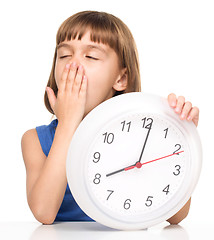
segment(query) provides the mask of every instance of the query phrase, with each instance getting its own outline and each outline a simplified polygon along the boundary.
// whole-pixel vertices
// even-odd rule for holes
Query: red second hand
[[[154,162],[160,160],[164,158],[170,157],[171,156],[176,155],[185,151],[179,151],[181,152],[174,153],[160,158],[156,159],[143,163],[137,162],[136,165],[128,167],[124,169],[125,171],[130,170],[136,167],[139,168],[143,167],[141,166],[152,162]]]

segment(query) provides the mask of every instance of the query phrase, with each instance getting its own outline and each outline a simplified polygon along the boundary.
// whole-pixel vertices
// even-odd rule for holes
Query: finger
[[[175,112],[180,114],[183,108],[185,102],[185,98],[183,96],[179,96],[177,100],[177,104],[175,110]]]
[[[193,107],[189,113],[188,117],[187,118],[188,121],[193,121],[193,123],[197,126],[198,125],[199,117],[199,108],[197,107]]]
[[[67,78],[70,66],[70,63],[66,64],[66,65],[64,69],[60,80],[58,86],[58,93],[64,92]]]
[[[183,107],[180,117],[182,120],[186,119],[188,115],[192,108],[192,103],[190,102],[186,102]]]
[[[170,106],[174,108],[176,107],[177,102],[176,95],[173,93],[172,93],[168,95],[168,101]]]
[[[87,77],[84,75],[81,86],[79,94],[80,99],[81,98],[85,98],[86,97],[87,83]]]
[[[70,70],[68,74],[65,88],[65,91],[67,91],[71,93],[72,88],[74,81],[77,71],[77,64],[74,62],[73,62],[70,67]]]
[[[77,72],[73,85],[73,89],[72,89],[74,93],[78,95],[79,93],[80,88],[83,77],[83,67],[81,64],[78,68]]]
[[[49,102],[52,109],[54,112],[55,101],[56,103],[56,97],[53,90],[49,87],[46,87],[46,90]]]

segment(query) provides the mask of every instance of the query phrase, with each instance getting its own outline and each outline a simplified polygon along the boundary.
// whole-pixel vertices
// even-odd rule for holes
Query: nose
[[[77,68],[81,65],[83,65],[81,63],[80,56],[77,56],[77,54],[74,54],[71,59],[70,61],[71,65],[73,62],[75,64]]]

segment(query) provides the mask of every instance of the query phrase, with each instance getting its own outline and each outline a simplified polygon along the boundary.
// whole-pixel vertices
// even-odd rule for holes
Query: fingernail
[[[176,106],[176,102],[172,102],[172,107],[175,107]]]
[[[191,116],[188,116],[187,120],[190,121],[191,120]]]
[[[185,114],[181,114],[181,118],[184,119],[185,118]]]
[[[71,64],[72,68],[76,68],[76,62],[74,62]]]
[[[70,68],[70,64],[66,64],[66,69],[69,69]]]
[[[176,107],[175,111],[178,112],[180,111],[179,107]]]
[[[79,67],[79,70],[82,70],[83,68],[81,64]]]

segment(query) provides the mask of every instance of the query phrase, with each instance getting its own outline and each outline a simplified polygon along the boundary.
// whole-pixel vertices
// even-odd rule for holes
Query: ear
[[[118,77],[113,86],[113,90],[114,89],[117,91],[122,91],[126,89],[128,82],[127,69],[125,68],[123,69],[122,69]]]

